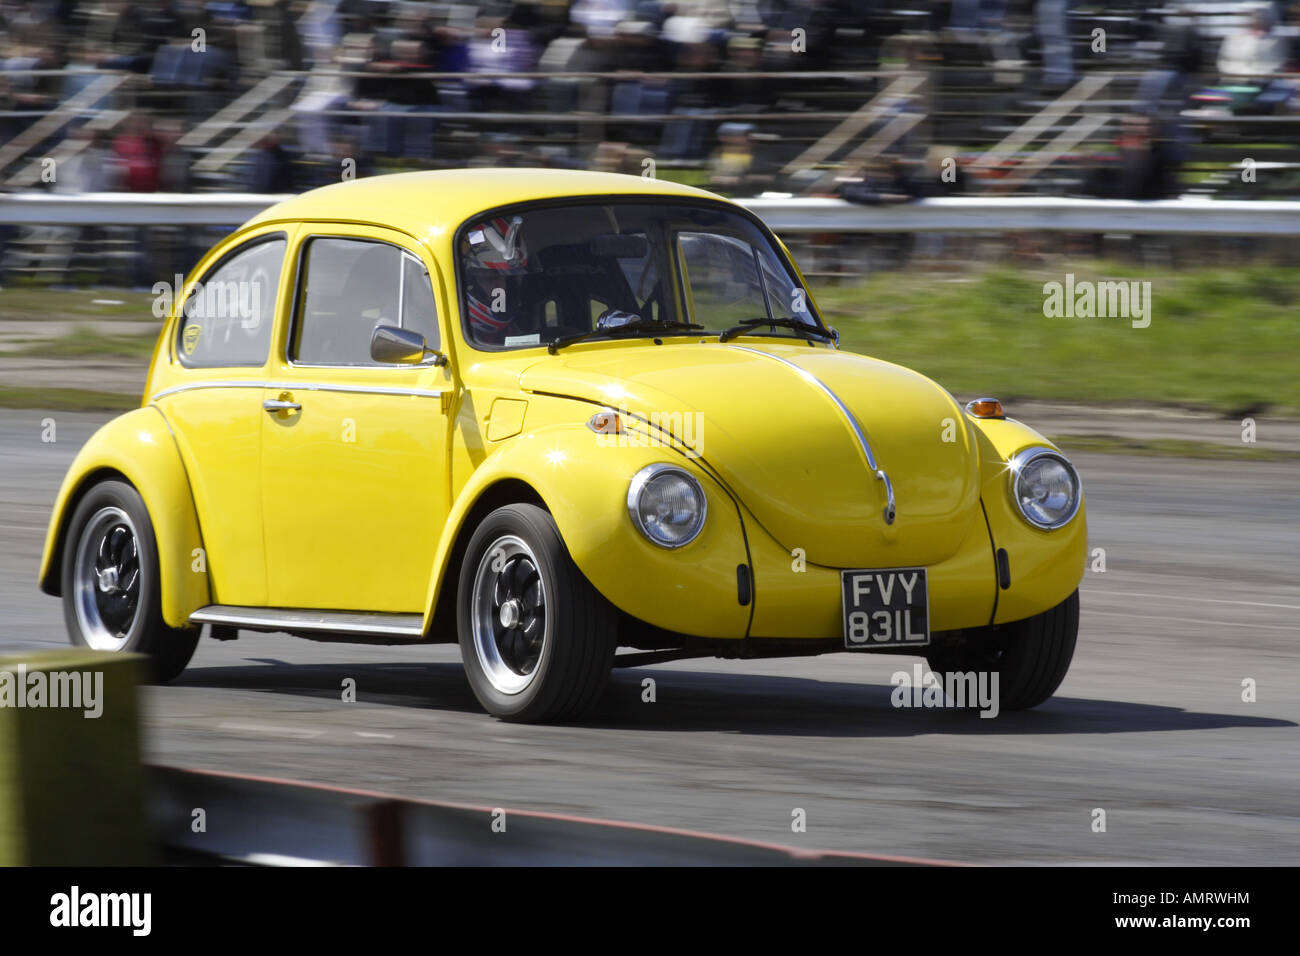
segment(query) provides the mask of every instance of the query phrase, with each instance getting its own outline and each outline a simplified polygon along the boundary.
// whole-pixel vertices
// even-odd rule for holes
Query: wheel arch
[[[71,518],[89,490],[105,480],[120,480],[131,486],[143,499],[152,527],[158,553],[162,612],[165,623],[176,628],[188,626],[190,612],[210,602],[207,560],[189,479],[169,426],[159,408],[146,406],[117,417],[98,430],[80,450],[66,474],[52,510],[38,577],[39,586],[46,594],[61,596],[61,569]],[[203,556],[200,564],[196,550]]]
[[[500,443],[471,473],[451,508],[435,558],[425,605],[424,631],[431,639],[454,640],[454,602],[457,581],[451,574],[481,514],[516,500],[538,504],[552,516],[573,562],[596,590],[619,610],[666,629],[712,637],[744,637],[751,609],[738,601],[737,567],[749,561],[739,509],[709,472],[670,449],[646,443],[606,444],[584,424],[565,423],[545,426]],[[630,480],[641,468],[664,460],[693,473],[713,499],[708,522],[698,540],[680,550],[661,549],[637,533],[628,514],[627,497]],[[628,576],[634,573],[640,586],[627,588]],[[673,603],[659,600],[664,592],[675,595]]]
[[[425,633],[439,641],[456,642],[456,581],[446,581],[451,573],[459,569],[470,540],[481,521],[495,509],[511,504],[528,503],[550,510],[542,496],[528,481],[512,476],[500,476],[480,489],[471,500],[451,516],[458,521],[454,528],[450,519],[443,540],[450,538],[450,543],[438,551],[437,562],[426,605]]]
[[[1002,624],[1027,619],[1056,607],[1078,588],[1085,572],[1088,544],[1085,495],[1081,495],[1079,511],[1066,526],[1051,531],[1033,527],[1018,514],[1010,494],[1007,463],[1023,449],[1039,446],[1061,451],[1056,444],[1019,420],[974,420],[982,472],[981,498],[994,551],[1006,550],[1011,586],[999,588],[993,623]],[[1086,490],[1086,475],[1081,480]]]

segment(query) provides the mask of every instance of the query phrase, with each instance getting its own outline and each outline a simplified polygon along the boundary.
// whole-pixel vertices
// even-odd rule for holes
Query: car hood
[[[754,344],[753,338],[733,343],[688,343],[587,349],[546,357],[522,371],[519,384],[526,390],[579,398],[653,420],[686,421],[680,432],[772,536],[788,550],[814,564],[835,567],[927,565],[954,554],[979,511],[978,455],[963,412],[949,393],[925,377],[896,365],[847,352],[783,343]],[[870,469],[850,413],[893,487],[897,513],[892,525],[885,520],[885,486]]]

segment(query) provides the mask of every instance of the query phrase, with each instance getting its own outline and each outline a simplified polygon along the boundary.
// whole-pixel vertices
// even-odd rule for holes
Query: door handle
[[[283,413],[300,411],[302,406],[298,403],[281,399],[266,399],[262,404],[265,411],[272,413]]]

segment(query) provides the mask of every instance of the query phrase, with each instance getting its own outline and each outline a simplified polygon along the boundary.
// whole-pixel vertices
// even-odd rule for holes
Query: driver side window
[[[396,247],[383,242],[340,238],[314,238],[308,244],[303,257],[294,338],[289,358],[300,364],[334,366],[364,366],[377,364],[370,357],[370,339],[377,324],[400,326],[402,311],[401,291],[404,270],[403,253]]]

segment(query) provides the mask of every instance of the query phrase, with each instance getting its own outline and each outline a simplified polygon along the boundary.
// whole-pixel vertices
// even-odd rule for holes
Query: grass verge
[[[827,321],[839,329],[844,346],[919,370],[958,394],[989,394],[1005,400],[1023,398],[1102,404],[1164,403],[1235,416],[1264,412],[1300,416],[1300,321],[1300,283],[1294,270],[1277,267],[1249,267],[1178,272],[1146,270],[1127,265],[1087,263],[1048,271],[998,268],[955,277],[910,272],[883,274],[860,283],[813,289]],[[1064,282],[1067,271],[1080,280],[1126,279],[1151,282],[1151,325],[1139,329],[1123,318],[1045,318],[1043,283]]]
[[[140,406],[140,399],[136,395],[81,389],[36,387],[28,388],[0,386],[0,407],[57,411],[126,411]]]
[[[156,330],[150,329],[149,334],[135,335],[106,334],[89,327],[79,327],[74,330],[56,337],[24,340],[20,346],[8,353],[15,356],[40,357],[114,357],[150,359],[157,340]]]
[[[1263,448],[1249,444],[1234,445],[1178,439],[1140,438],[1126,438],[1092,435],[1083,436],[1066,434],[1047,436],[1067,452],[1081,451],[1136,455],[1222,460],[1276,461],[1300,461],[1300,452]]]

